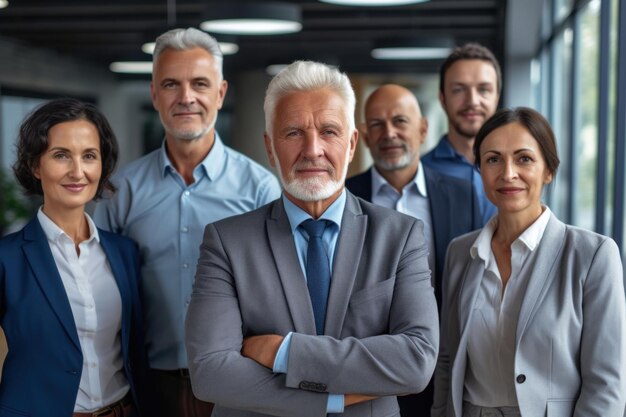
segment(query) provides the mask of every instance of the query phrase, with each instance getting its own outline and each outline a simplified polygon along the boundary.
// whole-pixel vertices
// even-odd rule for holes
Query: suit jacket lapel
[[[466,267],[466,271],[464,274],[464,279],[459,292],[459,307],[458,311],[459,315],[458,319],[460,324],[460,329],[461,339],[472,316],[473,308],[484,273],[484,261],[478,257],[471,259],[468,249],[467,255],[469,261]]]
[[[274,260],[290,311],[295,332],[316,335],[316,330],[313,311],[305,279],[298,258],[288,218],[284,209],[282,199],[278,199],[273,205],[270,212],[270,216],[266,221],[266,227],[270,246],[274,256]]]
[[[122,345],[125,351],[129,343],[129,332],[131,321],[131,297],[125,268],[122,262],[122,256],[119,252],[119,249],[110,242],[106,235],[99,231],[100,243],[106,256],[110,266],[120,293],[122,309]]]
[[[528,277],[528,281],[520,309],[516,333],[516,343],[519,343],[522,336],[536,309],[536,306],[540,303],[551,283],[556,277],[553,271],[560,252],[564,243],[564,237],[566,229],[565,224],[560,221],[552,214],[549,221],[543,236],[539,244],[530,256],[535,258],[532,265],[528,265],[532,259],[528,259],[526,263],[530,268],[524,268]]]
[[[51,307],[63,326],[68,336],[77,348],[81,349],[75,324],[68,297],[48,243],[47,238],[36,217],[28,223],[24,229],[24,240],[23,251],[36,279]],[[33,306],[33,308],[41,308],[38,306]]]
[[[468,247],[465,253],[468,260],[462,275],[464,277],[459,289],[458,309],[456,318],[459,324],[459,336],[458,347],[454,358],[451,358],[454,364],[451,371],[451,381],[463,380],[465,375],[467,352],[467,342],[468,334],[470,329],[468,325],[472,318],[474,310],[474,306],[479,290],[484,272],[484,261],[478,257],[472,259]],[[462,398],[462,384],[452,384],[451,388],[452,392],[453,406],[458,416],[462,406],[457,400]]]
[[[341,331],[355,280],[358,266],[365,240],[367,221],[367,216],[362,213],[361,208],[356,198],[348,192],[344,211],[340,233],[335,251],[325,325],[325,334],[338,338],[340,337]]]

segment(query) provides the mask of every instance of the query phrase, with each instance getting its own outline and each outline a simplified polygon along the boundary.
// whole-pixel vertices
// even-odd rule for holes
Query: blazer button
[[[526,378],[527,377],[523,374],[521,374],[516,377],[516,382],[521,384],[525,382]]]

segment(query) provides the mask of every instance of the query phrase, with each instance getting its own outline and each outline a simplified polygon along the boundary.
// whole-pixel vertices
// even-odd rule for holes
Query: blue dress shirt
[[[317,220],[325,219],[329,221],[328,225],[325,229],[322,236],[322,242],[327,253],[330,264],[331,276],[332,281],[332,268],[334,257],[335,248],[340,231],[342,219],[346,201],[346,191],[344,190],[340,195]],[[306,280],[306,260],[308,245],[308,235],[300,225],[304,221],[312,218],[310,215],[293,203],[283,195],[283,203],[292,231],[299,261],[303,274]],[[286,336],[277,353],[273,368],[274,373],[286,373],[288,368],[288,355],[292,333],[290,331]],[[344,395],[329,394],[327,405],[327,413],[342,413],[344,410]]]
[[[444,135],[436,147],[426,154],[421,157],[421,162],[427,166],[443,174],[462,179],[471,181],[473,185],[473,189],[476,194],[483,222],[485,225],[496,212],[496,208],[487,198],[485,194],[480,174],[476,166],[472,164],[463,156],[455,151],[448,139],[448,135]]]
[[[187,357],[184,342],[184,321],[191,294],[199,251],[205,225],[230,216],[252,210],[278,198],[280,194],[280,186],[273,174],[247,157],[225,146],[216,133],[214,144],[207,156],[193,171],[194,182],[188,186],[173,166],[167,155],[165,141],[162,147],[125,166],[112,179],[118,190],[112,198],[105,199],[95,207],[94,222],[103,228],[129,237],[139,244],[142,267],[142,290],[147,349],[150,367],[156,369],[170,369],[187,368]]]

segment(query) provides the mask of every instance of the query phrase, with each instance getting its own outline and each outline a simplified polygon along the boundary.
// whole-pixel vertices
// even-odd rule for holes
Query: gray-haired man
[[[434,368],[438,347],[438,326],[437,311],[427,260],[427,249],[420,220],[358,199],[344,189],[347,166],[353,156],[358,137],[354,122],[355,97],[347,76],[323,64],[299,60],[282,71],[270,82],[265,101],[266,128],[265,145],[271,162],[279,172],[284,191],[281,198],[262,208],[208,225],[205,233],[185,329],[193,389],[199,398],[215,402],[216,415],[231,417],[288,416],[325,416],[329,413],[363,417],[400,416],[395,396],[417,392],[426,387]],[[220,320],[205,320],[219,315]]]
[[[118,193],[96,206],[95,220],[100,226],[133,238],[140,247],[143,280],[142,284],[147,348],[151,375],[156,391],[152,401],[156,408],[151,415],[185,417],[210,415],[210,405],[194,399],[190,388],[187,359],[184,344],[184,323],[204,226],[208,223],[254,209],[280,196],[279,184],[271,173],[241,154],[225,146],[215,130],[215,122],[227,90],[227,84],[222,75],[222,55],[216,40],[209,35],[195,28],[170,30],[157,38],[153,61],[151,92],[153,105],[158,112],[166,133],[162,147],[123,168],[113,179]]]

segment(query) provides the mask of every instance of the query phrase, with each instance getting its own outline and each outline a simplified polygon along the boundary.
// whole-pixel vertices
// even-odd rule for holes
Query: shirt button
[[[188,227],[183,227],[182,230],[183,233],[187,233],[189,231]]]
[[[184,191],[184,195],[187,196],[191,195],[190,194],[190,191]]]
[[[90,363],[90,367],[92,368],[96,368],[97,367],[96,363],[92,363],[94,362]]]
[[[187,269],[189,265],[186,263],[184,263],[183,266],[183,268]]]
[[[525,382],[526,378],[527,377],[523,374],[521,374],[516,377],[516,382],[521,384]]]

